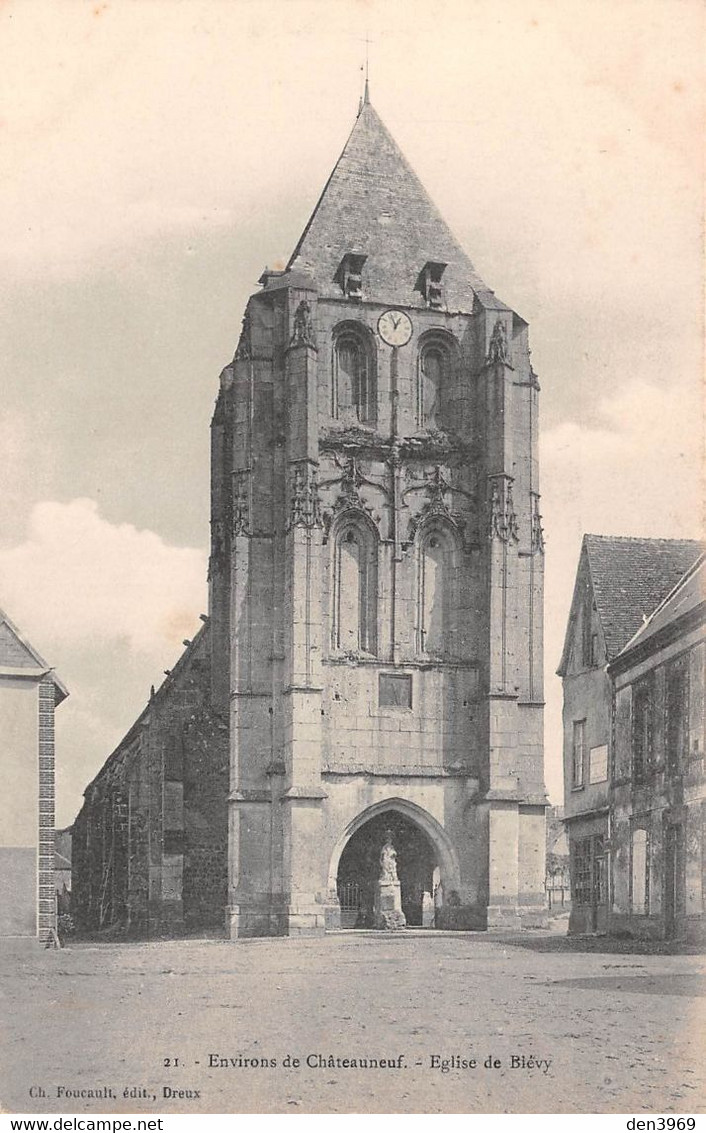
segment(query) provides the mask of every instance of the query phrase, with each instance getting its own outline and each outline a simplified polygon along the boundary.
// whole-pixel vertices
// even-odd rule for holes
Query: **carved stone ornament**
[[[363,499],[360,489],[365,484],[378,488],[388,495],[390,494],[388,486],[381,481],[373,480],[366,474],[366,470],[357,457],[353,456],[348,456],[343,460],[336,458],[336,462],[342,473],[339,481],[341,492],[335,506],[337,510],[346,507],[356,507],[362,510],[371,511]]]
[[[514,508],[512,489],[512,478],[505,476],[496,476],[491,480],[489,506],[489,539],[499,538],[503,543],[519,542],[519,532],[516,514]]]
[[[250,521],[250,511],[249,484],[250,474],[249,470],[238,470],[233,473],[233,497],[232,530],[233,536],[251,536]]]
[[[502,500],[500,486],[495,479],[491,484],[489,505],[490,509],[490,538],[497,536],[504,540],[504,506]]]
[[[337,452],[351,450],[361,452],[378,459],[386,459],[390,446],[390,440],[377,434],[373,428],[356,425],[344,427],[326,428],[320,433],[320,451],[332,454],[335,460]]]
[[[302,527],[308,530],[323,526],[316,469],[305,461],[294,466],[292,484],[290,519],[289,528]]]
[[[349,457],[339,465],[342,469],[342,474],[340,478],[341,495],[350,506],[362,506],[362,501],[360,493],[360,488],[365,479],[357,457]]]
[[[446,478],[440,465],[436,465],[432,471],[424,475],[421,481],[414,484],[403,492],[403,501],[410,494],[421,491],[426,492],[427,500],[421,510],[410,520],[406,540],[402,546],[406,551],[413,542],[418,529],[426,521],[434,517],[440,517],[452,525],[457,531],[463,546],[467,549],[466,530],[466,520],[456,512],[452,512],[446,502],[445,495],[449,493],[455,493],[473,500],[472,494],[451,484]]]
[[[432,504],[439,505],[445,509],[444,494],[451,490],[451,486],[444,476],[440,465],[436,465],[428,481],[427,491]]]
[[[332,508],[327,508],[323,515],[325,538],[327,539],[335,515],[347,510],[355,510],[366,514],[376,522],[377,517],[373,515],[372,507],[365,501],[360,488],[365,484],[380,490],[389,498],[391,494],[389,486],[382,481],[370,478],[358,456],[348,455],[342,458],[334,453],[334,460],[341,473],[339,477],[329,478],[321,483],[322,489],[340,484],[340,490]]]
[[[512,483],[508,480],[506,495],[506,510],[507,536],[509,541],[519,542],[519,530],[515,511],[512,490]]]
[[[403,437],[400,442],[400,454],[403,459],[411,459],[417,461],[442,462],[447,464],[451,461],[460,460],[466,463],[476,460],[478,456],[477,444],[470,444],[453,431],[437,429],[432,432],[422,435]]]
[[[308,346],[316,350],[316,345],[310,303],[306,300],[302,300],[299,304],[295,312],[293,320],[293,332],[289,343],[290,347],[302,345]]]
[[[211,520],[211,553],[209,558],[208,573],[208,580],[221,570],[225,564],[227,555],[226,523],[221,519]]]
[[[246,311],[243,317],[241,331],[239,340],[234,357],[234,361],[242,361],[252,359],[252,326],[250,313]]]
[[[539,495],[533,492],[532,528],[531,535],[531,548],[533,553],[544,553],[545,547],[543,529],[541,521],[542,517],[539,511]]]
[[[498,363],[510,364],[510,356],[505,323],[501,317],[497,317],[490,339],[486,360],[487,364]]]

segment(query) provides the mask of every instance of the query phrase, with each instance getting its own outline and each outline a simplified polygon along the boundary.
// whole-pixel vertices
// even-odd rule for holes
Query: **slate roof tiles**
[[[644,624],[640,628],[622,651],[623,656],[654,638],[676,620],[703,608],[706,597],[706,556],[702,555],[686,573]]]
[[[345,253],[365,254],[363,297],[375,301],[424,306],[424,298],[415,288],[418,274],[428,261],[447,263],[443,276],[444,306],[448,309],[471,313],[476,299],[487,308],[508,310],[482,280],[372,106],[366,102],[362,107],[351,134],[290,259],[287,270],[300,271],[313,278],[322,296],[341,298],[341,289],[334,279]]]
[[[703,549],[702,544],[694,540],[648,539],[587,534],[584,538],[584,545],[588,558],[595,602],[604,633],[608,658],[613,659],[640,628],[661,602],[679,582],[682,576],[696,561]]]

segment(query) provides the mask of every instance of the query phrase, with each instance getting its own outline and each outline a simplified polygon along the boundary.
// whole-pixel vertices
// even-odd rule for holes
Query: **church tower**
[[[382,847],[393,839],[406,923],[456,928],[511,928],[540,923],[544,912],[544,830],[542,641],[544,548],[539,509],[537,450],[538,382],[530,364],[527,324],[486,287],[366,97],[352,132],[285,270],[265,272],[248,303],[234,361],[224,369],[212,426],[212,532],[210,588],[214,706],[230,719],[229,869],[228,924],[231,936],[308,933],[370,923]]]

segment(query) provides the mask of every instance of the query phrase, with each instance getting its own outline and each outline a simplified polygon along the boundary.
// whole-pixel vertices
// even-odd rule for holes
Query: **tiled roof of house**
[[[604,633],[608,658],[613,659],[638,631],[644,622],[677,584],[703,551],[703,545],[696,540],[648,539],[586,534],[584,538],[584,547],[587,553],[594,598]]]
[[[444,304],[449,310],[472,311],[475,297],[486,307],[508,310],[481,279],[373,107],[365,101],[346,144],[288,264],[287,270],[303,272],[314,280],[322,296],[341,297],[341,287],[333,280],[346,253],[366,255],[363,276],[363,297],[368,299],[424,306],[424,298],[416,288],[418,276],[428,261],[447,264],[443,277]]]
[[[655,638],[672,623],[703,606],[706,599],[706,556],[702,555],[682,577],[677,584],[630,640],[622,651],[622,656],[640,647]]]

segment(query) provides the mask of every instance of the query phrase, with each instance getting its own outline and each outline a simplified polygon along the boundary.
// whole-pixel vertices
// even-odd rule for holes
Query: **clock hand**
[[[391,315],[391,320],[393,324],[394,329],[397,329],[401,321],[401,316],[398,316],[396,319],[394,315]]]

